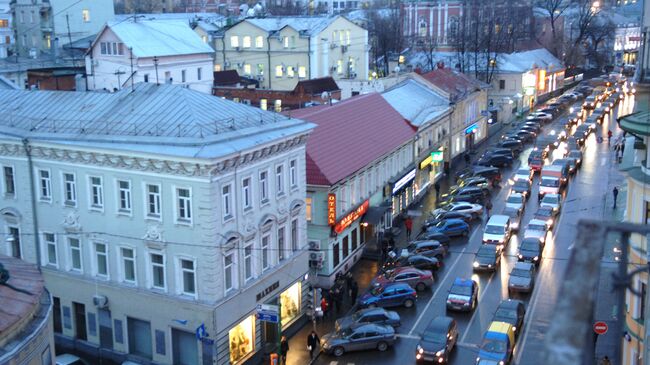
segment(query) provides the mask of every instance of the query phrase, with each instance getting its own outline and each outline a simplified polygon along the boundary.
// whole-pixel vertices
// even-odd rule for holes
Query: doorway
[[[99,334],[100,348],[113,349],[113,336],[112,325],[111,314],[110,310],[104,309],[98,309]]]
[[[86,341],[87,339],[86,323],[85,310],[85,305],[80,303],[72,302],[73,306],[75,326],[75,338]]]

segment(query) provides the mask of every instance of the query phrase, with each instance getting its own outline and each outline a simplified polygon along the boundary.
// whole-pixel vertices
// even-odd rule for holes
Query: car
[[[500,263],[502,250],[499,245],[483,244],[479,248],[475,256],[473,264],[473,271],[496,271]]]
[[[582,162],[582,158],[583,156],[582,152],[576,149],[571,149],[569,153],[568,154],[568,158],[570,158],[575,159],[577,168],[580,168]]]
[[[483,212],[483,208],[481,205],[464,202],[459,202],[457,203],[452,203],[448,205],[443,208],[436,209],[432,212],[434,215],[445,211],[454,212],[460,212],[469,214],[475,217],[481,216]]]
[[[493,147],[489,147],[491,148],[486,149],[482,155],[482,157],[484,156],[499,155],[503,155],[508,156],[512,158],[516,157],[516,156],[512,150],[507,148]]]
[[[512,150],[517,156],[523,150],[523,146],[521,142],[512,140],[504,140],[506,141],[502,141],[497,144],[498,147],[508,148]]]
[[[535,219],[529,220],[529,222],[524,232],[524,239],[529,238],[534,238],[538,240],[544,245],[546,238],[548,231],[549,233],[549,228],[546,222],[541,220]]]
[[[448,293],[446,304],[447,310],[466,311],[473,311],[476,307],[478,303],[478,284],[475,280],[460,278],[456,278],[452,284]]]
[[[451,237],[456,236],[467,236],[470,230],[470,226],[464,221],[460,219],[449,219],[442,221],[428,229],[431,231],[441,233]]]
[[[501,172],[500,172],[499,168],[495,167],[483,166],[475,166],[474,171],[472,176],[477,177],[483,177],[487,179],[494,187],[494,184],[500,182],[502,178]]]
[[[552,164],[552,165],[563,166],[568,166],[570,174],[574,173],[576,168],[576,162],[571,159],[564,157],[566,158],[559,158],[554,160]],[[568,155],[568,150],[567,148],[565,155]]]
[[[542,256],[543,247],[540,241],[533,238],[528,238],[523,240],[520,244],[518,252],[517,257],[519,261],[528,262],[538,265],[541,262]]]
[[[516,172],[513,178],[514,182],[516,182],[520,180],[527,180],[531,183],[533,181],[534,173],[530,168],[521,168],[516,171]]]
[[[488,191],[485,190],[479,187],[469,186],[464,187],[457,187],[456,189],[452,189],[448,194],[443,194],[439,197],[440,201],[457,201],[478,202],[482,202],[483,199]]]
[[[533,219],[541,220],[546,222],[550,230],[554,226],[556,218],[557,218],[558,212],[551,207],[547,206],[539,207],[535,214],[534,213]]]
[[[529,154],[527,162],[530,164],[531,160],[535,159],[539,159],[544,160],[548,155],[548,151],[544,150],[537,149],[533,149]]]
[[[449,237],[441,233],[431,231],[427,228],[423,226],[423,229],[416,238],[417,241],[436,241],[448,248],[451,241]]]
[[[509,156],[501,155],[494,155],[490,156],[481,157],[476,163],[476,165],[481,166],[510,167],[513,163],[513,158]]]
[[[341,331],[330,332],[324,335],[321,339],[321,347],[324,352],[339,357],[345,353],[352,351],[376,349],[383,352],[393,345],[396,339],[394,328],[392,326],[372,324],[364,324],[347,328]]]
[[[361,296],[358,301],[359,308],[388,307],[403,306],[407,308],[413,307],[416,303],[417,293],[410,285],[403,283],[397,283],[393,284],[373,286],[369,291]]]
[[[554,117],[551,113],[547,113],[540,111],[536,111],[529,114],[529,117],[542,119],[543,120],[547,122],[548,122],[552,121]]]
[[[470,177],[460,181],[458,184],[459,187],[466,187],[471,186],[478,187],[484,190],[485,191],[489,192],[490,183],[489,180],[483,177]]]
[[[507,197],[505,206],[517,209],[521,211],[523,211],[525,206],[525,197],[520,193],[513,192]]]
[[[527,293],[532,292],[534,286],[535,278],[535,265],[527,262],[516,262],[510,274],[508,281],[508,293],[517,292],[522,292]]]
[[[384,286],[393,283],[406,283],[418,291],[423,291],[431,287],[434,283],[433,274],[429,271],[425,271],[410,267],[400,267],[386,273],[378,275],[373,281],[372,285],[382,285]]]
[[[567,157],[568,153],[569,153],[567,148],[567,152],[564,159],[568,161],[569,166],[569,170],[570,174],[575,174],[577,171],[578,166],[577,165],[577,159]]]
[[[493,321],[499,321],[511,324],[516,335],[520,334],[523,327],[525,316],[526,310],[523,302],[519,300],[513,299],[506,299],[499,304],[497,308],[493,317]]]
[[[57,355],[55,359],[55,365],[88,365],[85,361],[78,357],[78,356],[70,354],[60,354],[62,355]]]
[[[459,335],[456,322],[453,318],[446,316],[437,316],[428,324],[421,336],[420,340],[416,346],[416,361],[427,361],[437,363],[449,363],[449,357],[455,346]]]
[[[533,172],[537,172],[541,171],[544,165],[544,160],[541,158],[533,158],[529,160],[528,164],[530,168]]]
[[[555,149],[558,143],[557,138],[553,135],[547,135],[545,136],[539,137],[536,141],[533,150],[541,150],[547,152],[547,153]]]
[[[522,194],[526,200],[530,197],[531,193],[531,184],[529,180],[517,180],[513,185],[511,189],[512,192]]]
[[[388,257],[385,262],[382,268],[384,272],[389,272],[398,268],[405,267],[412,267],[421,270],[427,270],[433,273],[439,270],[442,265],[442,261],[435,257],[428,257],[423,255],[415,254],[409,255],[405,257],[401,255],[394,254],[392,255],[389,253]]]
[[[413,241],[408,244],[401,252],[401,257],[407,257],[411,255],[420,255],[430,257],[434,257],[440,261],[447,255],[447,248],[441,243],[437,241],[431,240],[425,241]]]
[[[536,137],[537,133],[532,130],[531,129],[526,127],[527,128],[521,128],[517,131],[516,132],[512,132],[512,139],[515,139],[520,141],[523,143],[529,142],[533,140]]]
[[[502,322],[491,322],[486,333],[484,335],[480,346],[479,346],[475,364],[478,365],[502,365],[511,363],[515,342],[515,333],[512,328],[513,326],[508,323]]]
[[[547,206],[551,207],[552,208],[557,212],[559,213],[561,209],[561,195],[559,194],[546,194],[540,203],[540,207]]]
[[[470,214],[462,212],[453,212],[447,211],[445,212],[441,212],[437,214],[433,215],[428,219],[423,222],[423,226],[424,228],[432,226],[443,220],[455,218],[456,219],[461,219],[469,223],[473,218]]]
[[[365,308],[357,311],[351,315],[340,318],[336,320],[335,325],[336,332],[347,328],[364,324],[371,324],[386,325],[394,327],[399,327],[401,324],[401,319],[398,313],[394,311],[388,311],[382,308]]]
[[[510,226],[511,230],[516,231],[518,231],[520,226],[523,213],[518,209],[514,208],[504,207],[504,208],[501,213],[503,215],[510,217]]]

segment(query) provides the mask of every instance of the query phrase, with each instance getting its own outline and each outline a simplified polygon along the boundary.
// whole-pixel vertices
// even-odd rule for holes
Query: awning
[[[376,206],[370,207],[363,217],[361,221],[372,225],[376,225],[381,222],[381,217],[392,207],[389,205],[382,205],[380,206]]]

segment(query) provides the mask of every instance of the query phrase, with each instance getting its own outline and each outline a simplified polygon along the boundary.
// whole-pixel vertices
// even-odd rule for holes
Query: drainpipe
[[[225,70],[227,69],[226,64],[226,59],[225,42],[225,34],[222,38],[221,36],[222,46],[223,64],[223,70]]]
[[[272,88],[271,83],[272,73],[271,60],[270,45],[270,41],[271,35],[268,35],[267,38],[267,49],[268,67],[268,71],[267,71],[269,90],[273,89]]]
[[[33,231],[36,255],[36,259],[37,267],[40,274],[41,271],[41,256],[39,230],[36,199],[35,183],[34,178],[33,162],[31,152],[31,147],[27,138],[22,140],[25,151],[27,157],[29,174],[30,184],[31,205],[32,213],[33,227]]]
[[[308,79],[311,79],[312,77],[311,56],[311,37],[308,37]],[[331,101],[331,98],[330,99]]]

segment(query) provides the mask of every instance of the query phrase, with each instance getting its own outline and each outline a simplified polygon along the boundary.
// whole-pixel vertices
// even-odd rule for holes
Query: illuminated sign
[[[433,160],[432,159],[432,154],[426,158],[421,162],[420,161],[419,168],[422,169],[423,169],[430,165]]]
[[[369,202],[370,201],[366,200],[353,211],[348,214],[337,223],[334,227],[334,231],[338,234],[342,232],[354,222],[366,213],[369,207]]]
[[[444,152],[442,151],[435,151],[431,153],[432,161],[435,162],[442,162],[444,159]]]
[[[394,194],[411,181],[415,178],[416,171],[417,170],[413,169],[396,182],[393,187],[392,192]]]
[[[523,75],[522,80],[522,87],[525,88],[529,88],[529,87],[534,89],[536,84],[536,77],[534,73],[528,72]]]
[[[465,129],[465,134],[470,134],[474,132],[478,127],[478,124],[475,123]]]
[[[328,195],[327,203],[328,221],[328,225],[333,226],[336,224],[336,195],[331,193],[329,194]]]
[[[546,75],[546,71],[542,69],[541,69],[537,72],[539,72],[538,83],[538,90],[542,91],[545,90]]]
[[[536,91],[535,87],[525,87],[524,90],[525,95],[530,96],[531,96],[535,95],[535,91]]]

